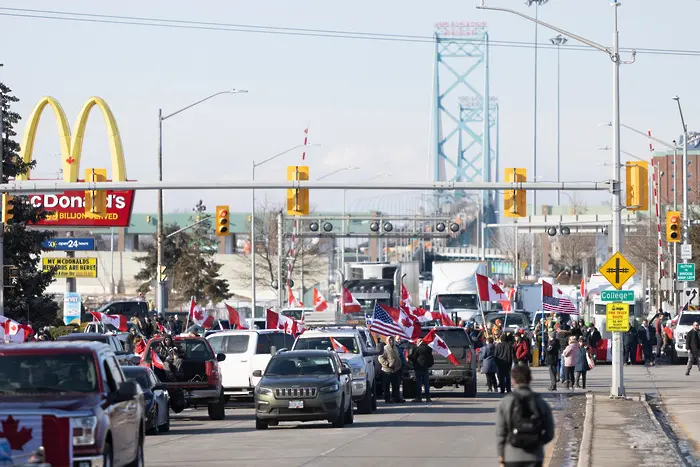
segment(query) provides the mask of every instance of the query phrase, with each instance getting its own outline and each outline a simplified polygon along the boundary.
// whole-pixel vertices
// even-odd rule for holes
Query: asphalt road
[[[225,421],[210,421],[205,410],[189,409],[178,415],[173,415],[170,433],[146,437],[146,464],[150,466],[302,466],[428,466],[444,466],[446,462],[481,466],[496,465],[494,434],[495,410],[501,395],[486,394],[480,377],[479,396],[472,399],[465,399],[459,391],[442,390],[435,393],[433,403],[392,405],[387,406],[380,402],[378,411],[371,415],[356,415],[354,425],[335,430],[325,423],[285,424],[262,431],[255,431],[252,405],[229,407]],[[684,375],[684,367],[660,365],[649,369],[639,366],[625,367],[625,377],[628,393],[682,391],[698,385],[700,374],[696,369],[689,378]],[[588,390],[608,394],[611,377],[611,365],[599,365],[589,376]],[[547,369],[534,367],[535,389],[542,392],[548,383]],[[554,401],[567,399],[556,396],[550,398],[558,411],[563,407]]]

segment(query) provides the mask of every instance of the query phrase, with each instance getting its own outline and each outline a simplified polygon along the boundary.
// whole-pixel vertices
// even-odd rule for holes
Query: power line
[[[160,18],[94,14],[52,10],[43,10],[0,7],[0,16],[91,23],[169,28],[180,29],[251,33],[277,35],[364,40],[411,43],[435,43],[435,37],[427,36],[337,30],[282,27],[213,22]],[[538,48],[555,50],[559,47],[564,50],[581,51],[594,51],[589,46],[574,44],[559,46],[544,43],[540,44],[522,41],[508,41],[490,40],[489,45],[494,47],[515,48]],[[700,56],[700,50],[667,49],[649,48],[637,48],[637,54],[680,56]],[[622,51],[631,52],[633,48],[623,48]]]

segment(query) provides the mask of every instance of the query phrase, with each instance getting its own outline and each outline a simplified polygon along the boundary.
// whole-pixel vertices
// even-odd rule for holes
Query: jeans
[[[574,377],[575,375],[575,366],[566,366],[565,369],[566,373],[565,377],[566,385],[568,388],[569,386],[573,387],[575,383]]]
[[[426,399],[430,399],[430,389],[429,370],[423,370],[421,371],[415,371],[416,381],[416,399],[420,400],[422,396],[422,388],[424,388]]]
[[[503,369],[499,368],[498,373],[498,381],[501,393],[507,392],[511,392],[511,380],[510,369]]]
[[[549,365],[550,383],[550,388],[551,390],[555,390],[557,385],[557,366],[558,365],[554,364],[553,365]]]
[[[558,361],[559,369],[560,382],[564,383],[566,378],[565,375],[565,369],[564,360],[560,358]]]
[[[398,371],[393,373],[382,372],[382,377],[384,396],[386,402],[390,402],[392,399],[396,402],[401,401],[400,388],[400,374]],[[391,393],[389,389],[391,385]]]
[[[582,388],[585,389],[586,387],[586,371],[580,371],[576,372],[576,384],[578,385],[580,381],[580,383]]]
[[[695,362],[697,362],[698,368],[700,371],[700,359],[698,354],[690,351],[688,353],[688,360],[686,368],[686,374],[689,374],[692,367]]]

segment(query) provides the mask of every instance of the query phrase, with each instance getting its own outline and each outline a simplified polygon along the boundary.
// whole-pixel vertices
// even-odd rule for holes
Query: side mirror
[[[137,382],[133,380],[127,380],[122,383],[116,392],[114,398],[113,396],[113,401],[117,403],[120,402],[127,402],[132,400],[138,395],[139,391],[139,387]]]
[[[253,377],[257,377],[259,378],[263,376],[263,371],[261,370],[254,370],[252,374]]]
[[[275,354],[276,356],[277,351],[277,347],[273,345],[273,346],[270,347],[270,354],[274,356]]]
[[[368,356],[373,357],[378,356],[381,354],[378,349],[368,349],[365,354]]]
[[[341,368],[340,374],[343,375],[348,375],[352,374],[352,373],[351,369],[345,366]]]
[[[218,353],[216,356],[217,361],[220,362],[224,361],[226,359],[226,355],[222,353]]]

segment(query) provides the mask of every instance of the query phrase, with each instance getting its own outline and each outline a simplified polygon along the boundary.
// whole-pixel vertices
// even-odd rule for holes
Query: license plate
[[[444,370],[431,370],[431,374],[437,376],[443,376],[444,374]]]
[[[288,402],[288,408],[293,409],[300,409],[304,408],[304,401],[298,400],[300,401],[295,401],[293,400]]]

